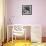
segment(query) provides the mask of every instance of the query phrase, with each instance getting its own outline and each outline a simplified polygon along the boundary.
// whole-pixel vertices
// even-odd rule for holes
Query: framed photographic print
[[[32,5],[22,5],[22,15],[32,15]]]

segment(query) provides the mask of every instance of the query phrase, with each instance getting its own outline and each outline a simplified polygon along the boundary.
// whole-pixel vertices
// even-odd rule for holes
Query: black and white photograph
[[[22,5],[22,15],[32,15],[32,5]]]

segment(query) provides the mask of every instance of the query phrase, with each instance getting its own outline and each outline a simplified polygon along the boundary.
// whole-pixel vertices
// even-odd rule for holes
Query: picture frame
[[[32,15],[32,5],[22,5],[22,15]]]

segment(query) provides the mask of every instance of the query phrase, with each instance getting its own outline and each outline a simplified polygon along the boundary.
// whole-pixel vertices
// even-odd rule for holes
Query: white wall
[[[3,37],[3,26],[2,28],[3,24],[3,0],[0,0],[0,41],[4,40],[3,39],[2,35]]]
[[[46,36],[46,32],[45,34],[46,30],[46,28],[43,27],[46,27],[46,0],[7,0],[7,9],[8,7],[7,11],[7,15],[8,17],[7,16],[8,20],[8,24],[11,24],[9,18],[8,19],[9,16],[13,25],[13,23],[16,24],[38,24],[42,25],[43,29],[42,28],[43,32],[43,36]],[[25,16],[22,16],[22,5],[32,5],[32,15],[27,15],[28,16],[23,15]]]

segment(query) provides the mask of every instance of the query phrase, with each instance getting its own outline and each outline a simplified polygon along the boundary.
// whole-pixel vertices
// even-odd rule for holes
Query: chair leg
[[[16,35],[15,37],[15,43],[16,41]]]
[[[4,44],[3,41],[1,46],[5,45]]]

